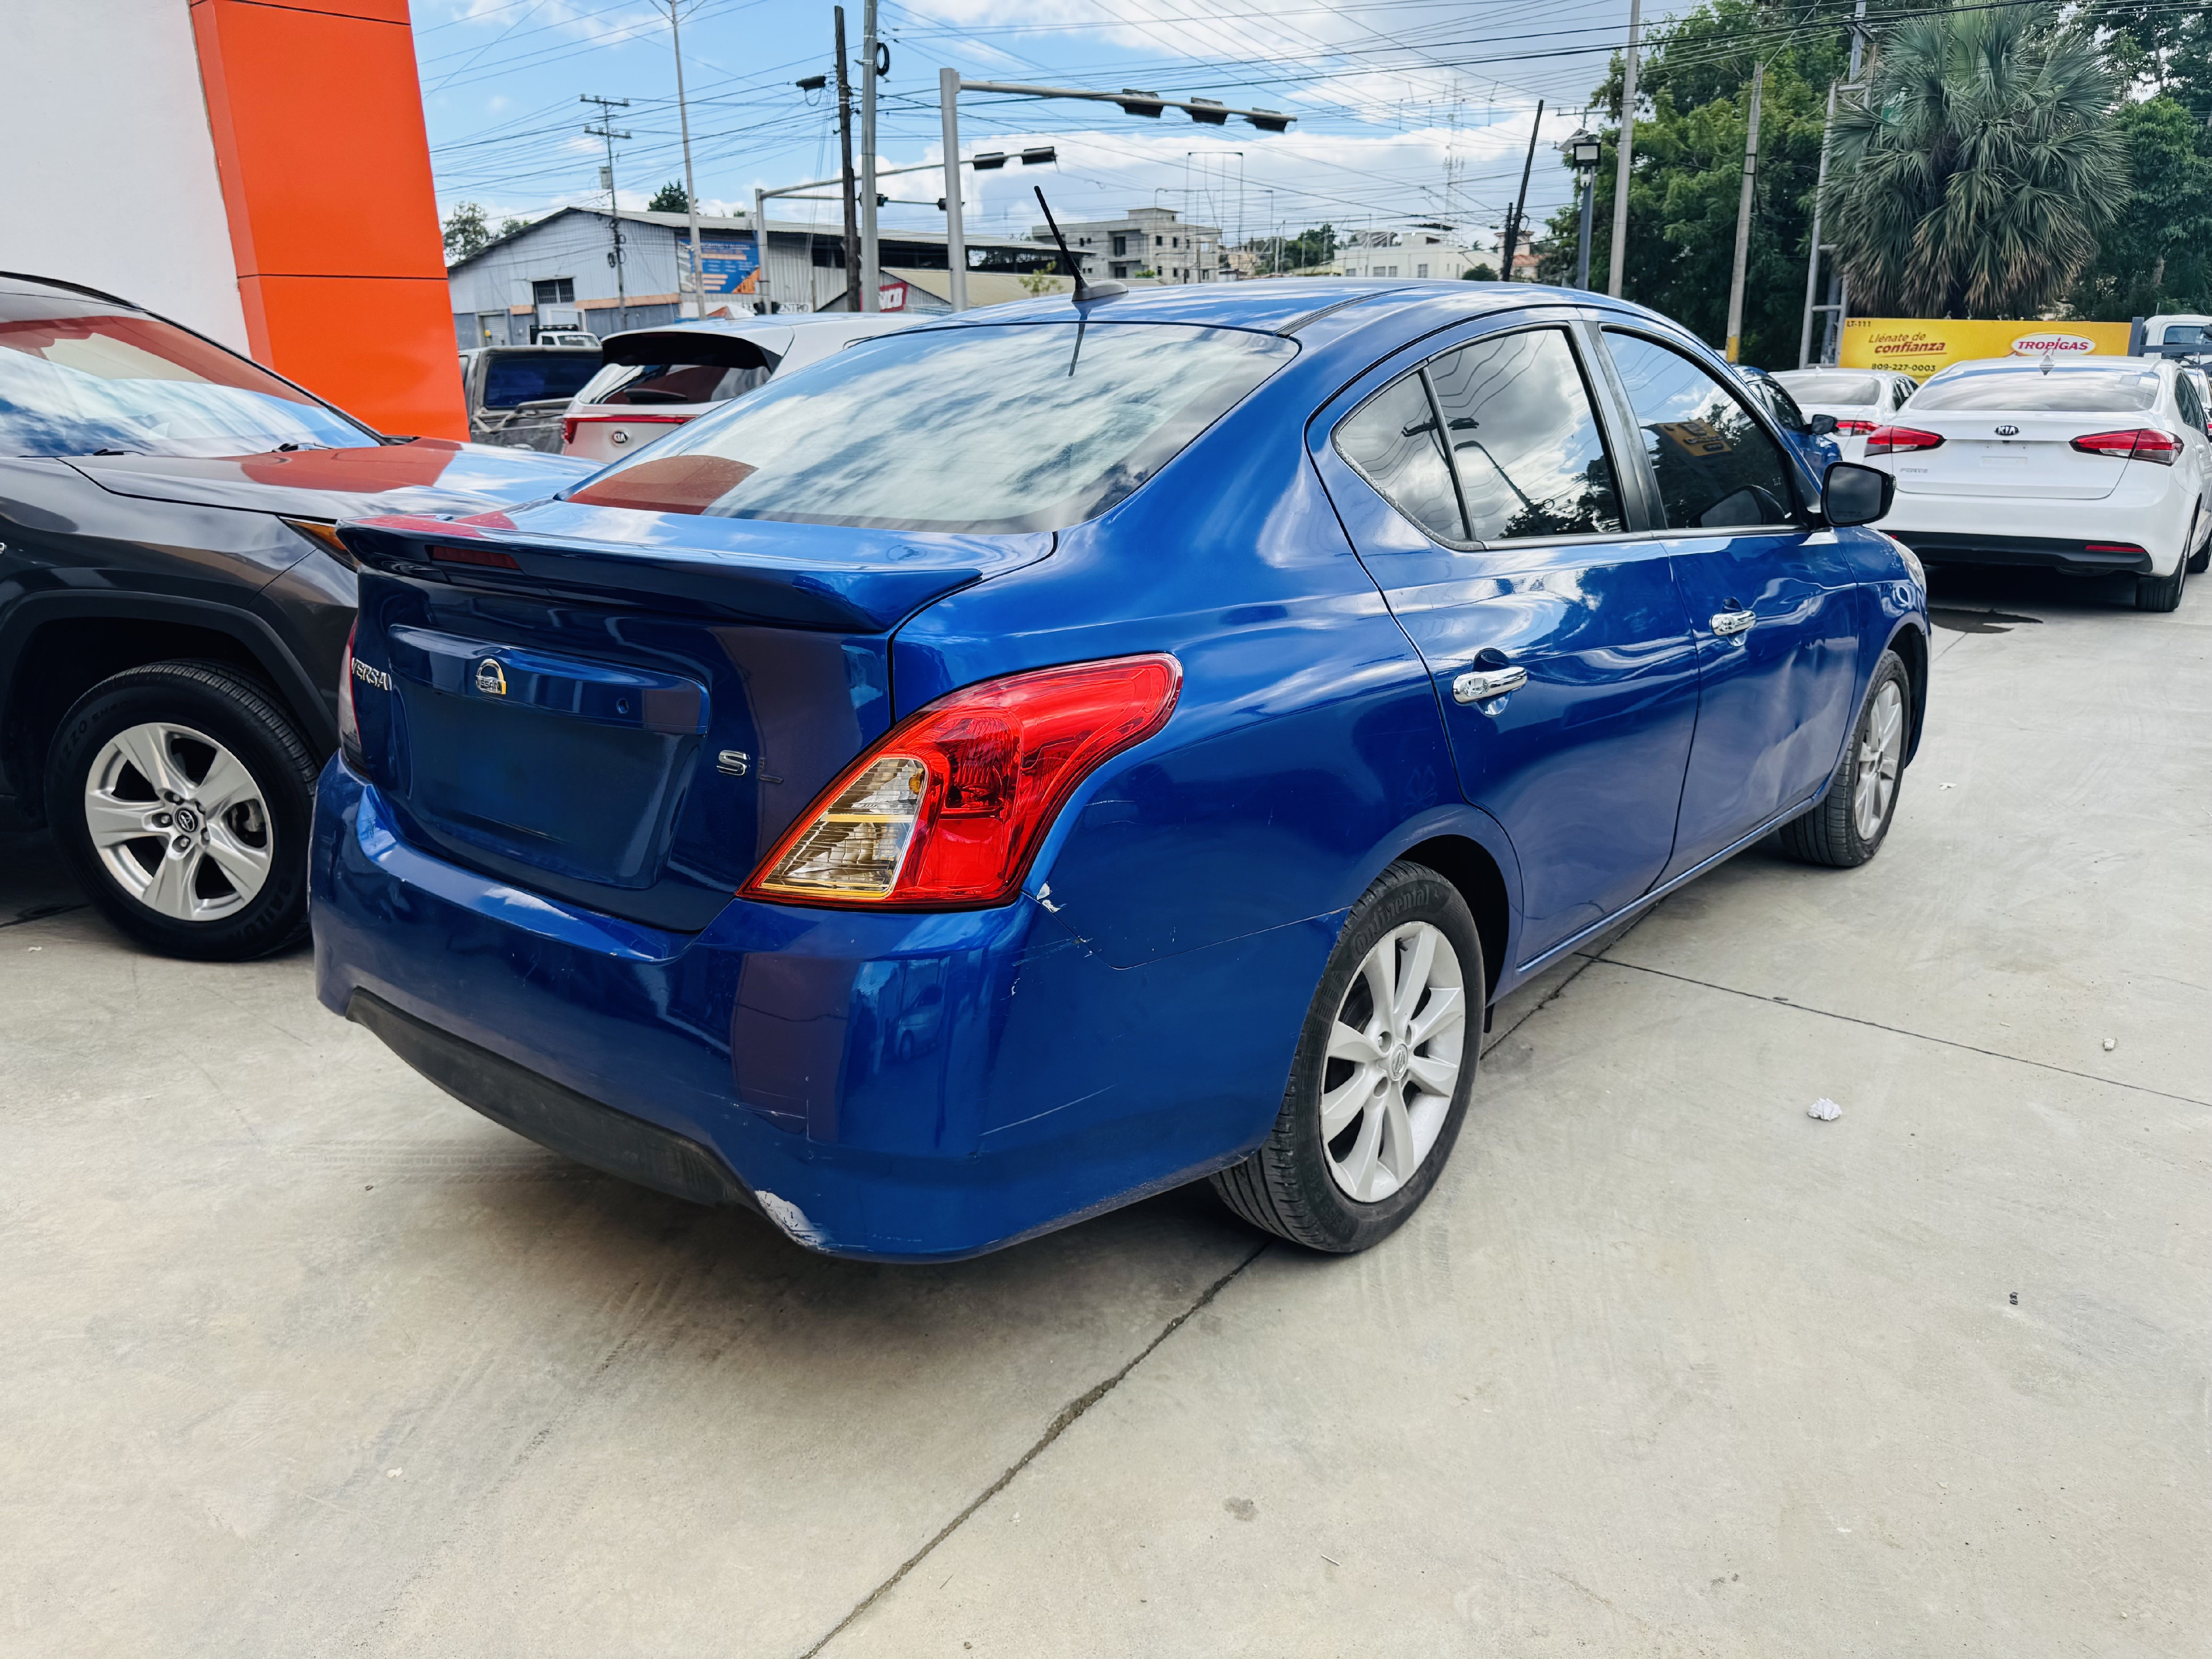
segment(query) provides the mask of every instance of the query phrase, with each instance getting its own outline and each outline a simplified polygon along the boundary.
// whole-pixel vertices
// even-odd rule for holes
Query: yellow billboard
[[[2046,353],[2061,359],[2083,356],[2126,356],[2131,327],[2128,323],[2106,323],[1881,319],[1849,319],[1845,323],[1839,361],[1844,367],[1899,370],[1922,381],[1954,362],[2007,356],[2040,357]]]

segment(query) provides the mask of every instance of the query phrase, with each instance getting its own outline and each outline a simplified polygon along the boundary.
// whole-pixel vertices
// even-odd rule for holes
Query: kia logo
[[[1998,425],[1995,429],[1996,435],[2005,437],[2018,435],[2021,430],[2018,426],[2011,424]]]

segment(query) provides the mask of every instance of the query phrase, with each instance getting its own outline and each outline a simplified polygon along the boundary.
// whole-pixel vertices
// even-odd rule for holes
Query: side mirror
[[[1837,462],[1827,469],[1822,491],[1822,512],[1830,525],[1838,527],[1870,524],[1887,515],[1891,509],[1896,484],[1893,477],[1874,468],[1847,462]]]
[[[1824,436],[1832,434],[1838,428],[1836,416],[1825,413],[1817,413],[1809,417],[1808,428],[1814,436]]]

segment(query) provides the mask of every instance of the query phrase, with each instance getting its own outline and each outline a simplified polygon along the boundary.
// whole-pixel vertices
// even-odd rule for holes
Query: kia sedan
[[[1929,664],[1921,568],[1876,531],[1889,481],[1844,463],[1815,481],[1717,355],[1649,311],[1534,284],[1282,283],[1049,299],[928,322],[765,386],[545,504],[457,521],[389,516],[347,528],[362,572],[339,757],[322,774],[311,870],[319,994],[470,1107],[584,1162],[698,1202],[750,1207],[810,1249],[897,1261],[969,1256],[1202,1177],[1250,1224],[1324,1252],[1360,1250],[1400,1226],[1434,1186],[1465,1121],[1490,1008],[1563,954],[1769,834],[1809,863],[1850,869],[1882,847],[1921,726]]]
[[[1916,380],[1899,371],[1821,367],[1778,372],[1771,378],[1788,392],[1809,420],[1825,415],[1832,419],[1841,459],[1863,460],[1866,435],[1887,422],[1918,388]]]
[[[1896,476],[1895,507],[1881,525],[1929,562],[2036,566],[2081,575],[2135,574],[2137,610],[2169,612],[2178,607],[2187,574],[2205,569],[2212,536],[2212,443],[2197,386],[2175,363],[2135,359],[2087,358],[2062,362],[2005,358],[1953,365],[1923,385],[1890,422],[1867,435],[1867,461]]]

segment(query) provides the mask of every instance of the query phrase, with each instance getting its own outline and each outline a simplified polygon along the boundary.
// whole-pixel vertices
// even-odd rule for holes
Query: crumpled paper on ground
[[[1808,1116],[1822,1121],[1833,1121],[1841,1115],[1841,1109],[1835,1102],[1822,1097],[1808,1108]]]

